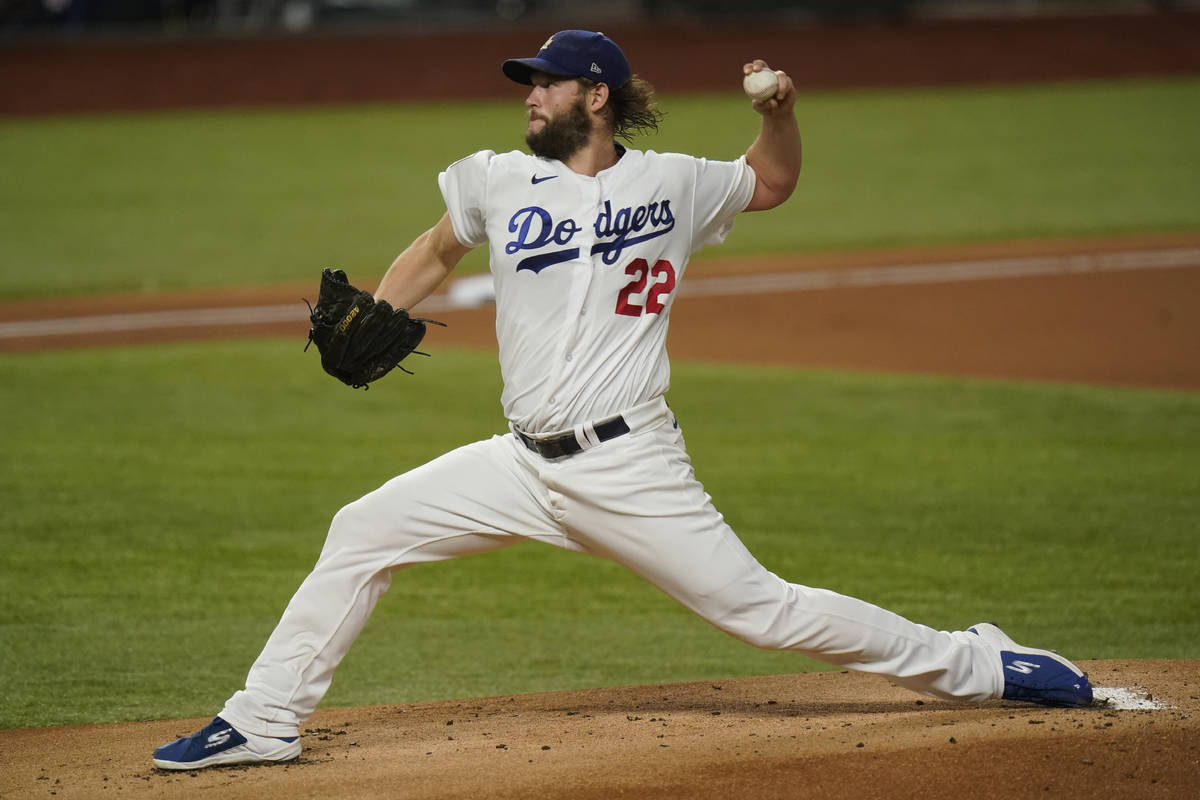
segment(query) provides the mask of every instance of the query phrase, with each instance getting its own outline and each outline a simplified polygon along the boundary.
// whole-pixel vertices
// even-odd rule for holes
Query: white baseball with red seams
[[[763,101],[771,98],[778,92],[779,80],[777,75],[774,71],[766,69],[752,71],[744,76],[743,83],[743,88],[748,97],[756,101]]]
[[[664,400],[670,378],[665,342],[670,311],[692,252],[723,240],[754,192],[756,175],[743,159],[731,162],[621,149],[616,164],[592,177],[575,173],[562,163],[518,153],[482,151],[453,164],[438,177],[456,238],[465,246],[488,244],[496,292],[496,327],[504,385],[502,403],[511,431],[461,447],[390,481],[337,512],[315,569],[300,587],[249,674],[245,688],[230,699],[220,715],[242,731],[265,736],[292,736],[317,706],[334,672],[398,569],[535,541],[611,559],[637,573],[718,628],[762,648],[789,649],[831,663],[883,675],[927,695],[976,701],[1000,697],[1005,684],[998,656],[972,633],[937,631],[860,600],[788,582],[761,566],[732,531],[694,475],[678,422]],[[578,452],[553,459],[531,449],[515,431],[537,440],[564,434]],[[601,441],[616,414],[627,432]]]

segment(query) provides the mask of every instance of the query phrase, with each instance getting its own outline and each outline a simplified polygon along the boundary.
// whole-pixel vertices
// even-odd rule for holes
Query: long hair
[[[631,142],[635,135],[657,133],[664,113],[657,108],[654,87],[647,81],[635,75],[619,89],[610,88],[609,98],[605,111],[614,135]],[[585,78],[578,78],[586,89],[596,84]]]

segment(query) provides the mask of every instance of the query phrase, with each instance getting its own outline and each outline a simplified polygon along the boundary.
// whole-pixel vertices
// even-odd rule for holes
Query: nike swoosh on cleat
[[[543,176],[537,176],[535,175],[531,177],[531,184],[535,185],[548,180],[558,177],[557,175]]]

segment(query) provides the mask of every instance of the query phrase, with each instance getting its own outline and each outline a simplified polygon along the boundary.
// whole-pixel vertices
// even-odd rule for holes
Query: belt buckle
[[[546,459],[556,459],[572,455],[582,450],[575,439],[574,434],[564,434],[564,435],[539,442],[539,451]]]
[[[527,448],[537,453],[548,460],[552,460],[575,454],[582,451],[573,433],[566,433],[558,436],[545,439],[538,439],[518,430],[517,433]],[[574,443],[574,448],[569,447]]]

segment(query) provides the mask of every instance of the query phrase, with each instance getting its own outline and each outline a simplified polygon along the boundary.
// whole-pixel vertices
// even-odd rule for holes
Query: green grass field
[[[293,340],[0,355],[0,413],[6,419],[0,493],[0,728],[212,714],[239,684],[292,592],[314,562],[333,511],[391,476],[501,428],[498,370],[492,355],[441,351],[412,379],[398,374],[368,393],[354,393],[325,376]],[[941,628],[994,618],[1023,640],[1054,646],[1075,657],[1199,657],[1200,396],[1144,391],[676,363],[672,404],[681,417],[700,476],[726,516],[764,563],[789,579],[854,594]],[[522,109],[518,98],[494,104],[87,117],[0,121],[0,297],[311,281],[321,266],[341,264],[355,277],[379,275],[399,249],[440,214],[436,170],[472,149],[519,147]],[[1200,79],[962,90],[815,94],[799,103],[808,159],[800,190],[785,208],[740,220],[721,256],[899,244],[1200,229]],[[488,556],[407,571],[396,582],[337,676],[327,706],[787,672],[816,666],[789,654],[761,652],[727,638],[612,564],[530,545]],[[740,95],[667,98],[664,134],[639,146],[735,158],[753,137],[755,122]]]
[[[435,177],[446,164],[480,148],[506,150],[522,147],[523,109],[519,92],[508,100],[471,105],[409,105],[313,110],[210,112],[0,121],[0,299],[37,295],[303,282],[322,266],[340,265],[353,276],[378,276],[404,246],[439,217],[443,208]],[[806,164],[798,193],[780,210],[742,218],[720,255],[970,240],[1188,230],[1200,228],[1200,79],[970,89],[809,94],[796,107],[805,138]],[[757,118],[742,95],[664,97],[667,118],[661,135],[637,141],[639,147],[727,158],[740,156],[756,134]],[[460,270],[483,269],[482,253],[475,253]]]
[[[451,351],[424,363],[418,377],[391,377],[369,393],[354,393],[323,375],[293,341],[255,341],[19,355],[0,358],[0,412],[10,421],[0,471],[0,586],[0,728],[212,714],[241,681],[289,597],[314,561],[335,509],[387,479],[466,441],[503,430],[493,356]],[[702,479],[733,526],[766,565],[790,579],[863,597],[935,626],[957,628],[985,619],[1001,620],[1020,638],[1050,644],[1076,657],[1200,657],[1200,559],[1195,544],[1200,508],[1200,396],[1145,391],[677,364],[672,399]],[[326,703],[333,706],[799,671],[816,665],[795,655],[759,651],[726,637],[613,564],[531,543],[505,552],[401,572],[341,670]]]

